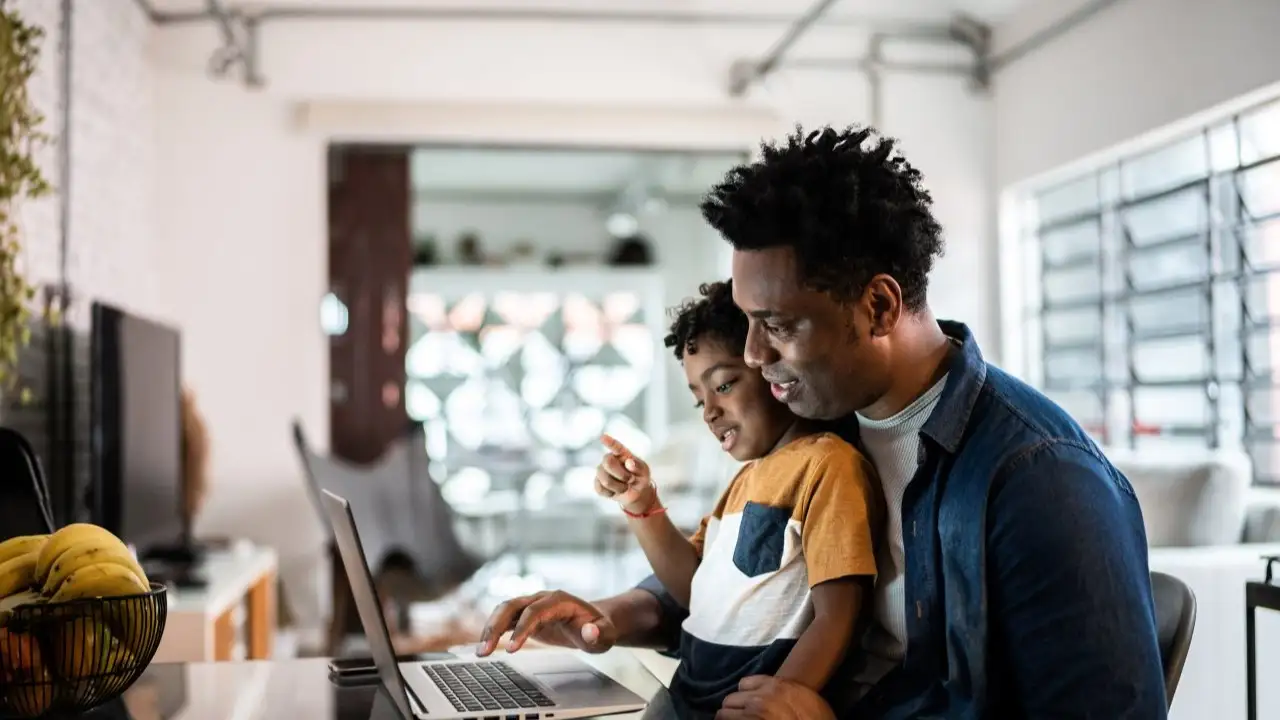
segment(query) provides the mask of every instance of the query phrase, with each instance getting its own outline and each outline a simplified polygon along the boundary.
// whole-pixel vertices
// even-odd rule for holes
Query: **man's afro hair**
[[[868,128],[856,126],[840,131],[827,127],[805,134],[799,126],[784,144],[763,143],[760,160],[734,168],[708,194],[700,206],[705,219],[737,250],[762,250],[777,247],[793,248],[802,285],[829,293],[842,301],[857,298],[875,274],[888,274],[899,284],[908,310],[919,310],[925,305],[928,273],[943,249],[942,230],[931,211],[932,197],[921,185],[922,174],[895,152],[895,141]]]

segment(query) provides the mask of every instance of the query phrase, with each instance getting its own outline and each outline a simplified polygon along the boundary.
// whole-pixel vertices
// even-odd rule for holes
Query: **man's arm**
[[[643,647],[664,649],[671,646],[666,620],[667,608],[655,591],[647,589],[643,582],[640,586],[595,603],[611,621],[617,633],[617,644],[632,647]],[[656,578],[652,576],[644,582],[652,581],[657,584]],[[668,594],[668,602],[675,603]]]
[[[688,610],[683,606],[669,593],[655,575],[650,575],[640,582],[635,588],[619,597],[647,595],[647,598],[632,601],[643,607],[645,613],[644,618],[647,622],[643,633],[637,633],[637,642],[628,642],[623,644],[655,648],[673,653],[679,647],[681,628],[684,621],[688,616]]]
[[[1013,462],[997,480],[988,509],[987,583],[990,600],[989,620],[1002,668],[988,662],[987,673],[993,684],[1001,674],[1013,697],[995,699],[997,704],[1024,717],[1123,717],[1163,719],[1167,712],[1150,583],[1145,532],[1138,504],[1129,483],[1083,446],[1053,442],[1031,450]]]

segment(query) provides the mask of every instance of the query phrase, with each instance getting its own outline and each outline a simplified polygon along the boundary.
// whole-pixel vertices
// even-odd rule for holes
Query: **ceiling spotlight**
[[[606,219],[606,230],[611,236],[621,238],[633,236],[639,232],[639,222],[633,214],[626,212],[614,212]]]

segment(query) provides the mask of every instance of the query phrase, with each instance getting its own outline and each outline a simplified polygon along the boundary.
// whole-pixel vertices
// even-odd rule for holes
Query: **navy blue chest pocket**
[[[768,506],[748,501],[743,509],[739,531],[733,554],[734,565],[747,577],[754,577],[779,570],[783,556],[786,529],[792,513],[791,509]]]

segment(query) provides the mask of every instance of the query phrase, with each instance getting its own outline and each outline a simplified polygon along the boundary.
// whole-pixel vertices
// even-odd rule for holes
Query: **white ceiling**
[[[798,16],[811,7],[816,0],[220,0],[226,7],[261,8],[290,8],[357,7],[364,5],[387,7],[494,9],[569,9],[579,11],[607,12],[611,11],[696,12]],[[831,11],[832,16],[848,18],[875,18],[943,21],[956,12],[964,12],[991,23],[999,22],[1029,0],[842,0]],[[151,6],[162,11],[201,11],[207,8],[207,0],[148,0]]]
[[[447,194],[594,194],[618,192],[630,185],[641,183],[670,195],[698,196],[716,182],[737,159],[729,155],[696,157],[676,154],[499,149],[454,149],[433,148],[419,150],[414,159],[414,183],[420,192]],[[586,12],[677,12],[767,16],[782,19],[796,18],[812,7],[815,0],[220,0],[226,7],[263,8],[353,8],[363,6],[484,10],[521,9],[564,9]],[[942,22],[962,11],[994,25],[1027,0],[841,0],[831,9],[828,18],[905,21]],[[208,0],[148,0],[159,11],[204,11]],[[787,26],[779,23],[779,38]]]
[[[619,193],[629,186],[643,187],[667,195],[698,197],[719,180],[741,158],[732,154],[653,153],[628,151],[485,148],[422,148],[415,151],[412,161],[413,184],[419,193],[455,196],[520,194],[557,195],[606,195]]]

